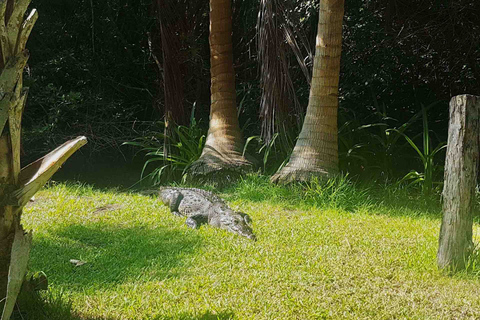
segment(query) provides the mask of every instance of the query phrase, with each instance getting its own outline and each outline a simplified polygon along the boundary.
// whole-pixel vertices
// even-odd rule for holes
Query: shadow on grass
[[[95,317],[83,315],[76,315],[72,310],[72,306],[69,299],[61,294],[54,294],[49,291],[42,294],[35,292],[22,292],[18,300],[17,306],[10,320],[117,320],[117,318],[107,317]],[[195,314],[183,313],[172,316],[156,316],[151,320],[231,320],[235,319],[234,313],[229,311],[215,313],[207,311],[201,314]]]
[[[94,224],[90,225],[73,225],[51,231],[48,235],[37,236],[34,241],[30,263],[31,270],[42,270],[47,274],[50,283],[67,288],[72,291],[78,290],[99,289],[129,281],[156,280],[177,276],[181,269],[186,264],[185,258],[193,254],[198,247],[202,245],[200,237],[194,233],[186,233],[161,227],[153,229],[141,226],[129,227],[119,227]],[[70,263],[71,258],[87,262],[80,266],[75,266]]]
[[[401,188],[394,185],[388,186],[376,186],[371,188],[368,193],[369,193],[372,205],[372,213],[393,216],[402,216],[427,218],[436,220],[441,219],[442,213],[442,206],[441,199],[439,194],[432,194],[428,196],[423,195],[421,191],[417,189],[413,189]]]
[[[173,316],[158,316],[152,319],[153,320],[231,320],[235,319],[235,316],[233,312],[226,311],[228,312],[213,313],[207,310],[204,314],[196,315],[185,313]]]
[[[306,210],[313,207],[320,208],[334,208],[350,212],[362,211],[372,214],[395,216],[425,217],[433,219],[441,218],[441,207],[440,198],[437,193],[425,198],[421,191],[394,184],[384,185],[372,182],[366,183],[354,182],[347,177],[341,176],[324,180],[314,179],[308,183],[291,183],[287,185],[272,184],[267,176],[249,175],[238,182],[225,189],[225,199],[230,200],[242,200],[250,202],[267,202],[280,205],[287,209],[301,208]]]
[[[54,295],[49,291],[42,294],[31,291],[22,291],[18,297],[16,307],[12,315],[11,320],[81,320],[77,317],[74,317],[72,313],[72,307],[70,301],[62,295]]]

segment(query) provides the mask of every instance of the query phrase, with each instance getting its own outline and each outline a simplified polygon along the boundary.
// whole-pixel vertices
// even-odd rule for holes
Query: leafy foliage
[[[436,101],[427,106],[421,105],[421,110],[417,112],[409,119],[405,122],[400,124],[398,120],[388,115],[386,105],[376,102],[376,109],[381,110],[373,113],[367,119],[374,118],[373,122],[361,124],[357,118],[348,119],[344,120],[344,124],[339,129],[340,154],[339,155],[344,168],[350,172],[361,175],[364,173],[370,176],[373,172],[378,177],[388,180],[394,179],[404,170],[411,170],[411,166],[407,159],[418,154],[416,149],[415,153],[411,155],[405,145],[398,143],[402,136],[407,137],[406,132],[413,132],[416,138],[416,123],[422,116],[424,125],[423,127],[424,141],[430,139],[428,135],[428,126],[426,112],[434,107],[439,106],[441,101]],[[440,150],[436,150],[433,157]]]
[[[40,17],[32,33],[28,46],[31,54],[28,71],[25,77],[25,84],[30,87],[30,95],[23,125],[25,129],[24,149],[33,154],[42,152],[71,136],[86,135],[90,142],[84,151],[98,155],[112,151],[119,152],[118,146],[121,142],[135,137],[134,121],[149,121],[157,116],[153,104],[155,88],[155,73],[147,47],[146,35],[152,18],[149,15],[150,1],[108,0],[99,2],[78,0],[67,1],[47,0],[43,1],[33,0],[31,5],[39,11]]]
[[[422,133],[423,149],[421,150],[414,141],[405,134],[397,129],[392,129],[397,133],[405,138],[408,143],[417,153],[422,162],[424,171],[421,173],[413,170],[402,178],[400,182],[412,180],[411,184],[421,184],[423,193],[428,196],[432,190],[435,183],[434,180],[434,175],[440,166],[435,166],[434,159],[435,155],[446,147],[446,142],[441,142],[432,150],[431,145],[430,132],[428,128],[427,108],[422,105],[423,132]]]
[[[170,2],[155,0],[152,5],[152,15],[155,19],[155,24],[148,36],[149,49],[155,61],[159,87],[157,93],[156,105],[164,114],[167,121],[171,121],[183,125],[188,124],[188,107],[192,105],[208,105],[208,101],[205,97],[204,89],[208,82],[203,80],[208,78],[208,56],[209,48],[207,39],[209,22],[208,15],[208,1],[199,1],[193,2],[185,0]]]
[[[141,148],[140,152],[144,152],[147,159],[144,164],[141,174],[141,180],[147,178],[151,180],[154,185],[158,185],[163,182],[179,180],[181,178],[185,178],[186,172],[189,166],[200,157],[205,143],[205,135],[202,129],[197,126],[194,120],[189,127],[180,125],[173,127],[171,135],[167,135],[159,132],[152,132],[147,136],[139,138],[134,141],[123,143],[126,145],[136,146]],[[165,123],[161,122],[158,124],[165,127]],[[148,169],[152,166],[154,167],[149,171]]]
[[[247,138],[245,144],[243,153],[244,155],[251,144],[255,142],[255,153],[260,154],[262,159],[262,172],[269,175],[273,174],[288,163],[293,147],[289,150],[285,150],[285,146],[281,142],[277,141],[277,137],[280,141],[279,133],[275,133],[271,138],[269,142],[264,142],[260,136],[251,136]]]

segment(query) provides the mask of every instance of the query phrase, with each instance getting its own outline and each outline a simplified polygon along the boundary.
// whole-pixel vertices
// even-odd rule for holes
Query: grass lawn
[[[134,320],[149,319],[446,319],[480,319],[480,282],[475,262],[470,272],[449,276],[437,271],[435,260],[440,222],[440,207],[438,203],[426,205],[402,190],[389,192],[387,188],[363,191],[343,180],[329,185],[317,184],[307,188],[270,186],[266,179],[252,176],[221,193],[231,206],[251,215],[258,241],[254,242],[222,230],[204,226],[196,231],[186,227],[183,219],[173,216],[156,198],[139,194],[95,190],[90,187],[60,184],[51,186],[38,193],[36,200],[24,210],[24,226],[35,230],[30,265],[32,271],[42,270],[48,275],[51,290],[43,296],[57,303],[70,301],[74,319]],[[79,259],[87,263],[74,267],[69,259]],[[475,223],[475,234],[480,230]]]

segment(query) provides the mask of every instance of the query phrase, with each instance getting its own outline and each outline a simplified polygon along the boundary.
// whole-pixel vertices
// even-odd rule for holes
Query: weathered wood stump
[[[477,177],[479,156],[480,104],[480,97],[469,95],[460,95],[452,98],[450,102],[450,115],[447,150],[446,155],[443,195],[443,218],[440,231],[437,261],[439,268],[453,271],[465,268],[465,263],[473,248],[472,236],[473,228],[473,220],[472,211]]]

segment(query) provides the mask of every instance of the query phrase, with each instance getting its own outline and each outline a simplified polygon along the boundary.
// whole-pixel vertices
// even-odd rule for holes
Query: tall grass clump
[[[431,218],[435,219],[441,217],[442,211],[442,204],[440,198],[440,194],[432,192],[431,194],[426,195],[418,189],[413,188],[409,185],[400,183],[388,182],[380,183],[379,181],[371,184],[369,191],[370,198],[376,209],[375,212],[378,214],[385,214],[391,216],[408,216],[414,218],[418,217]]]
[[[348,211],[354,211],[359,208],[369,207],[372,203],[368,192],[368,188],[360,185],[354,182],[347,176],[341,175],[327,179],[314,178],[310,182],[292,183],[285,185],[270,184],[268,176],[255,175],[253,174],[247,176],[231,187],[226,192],[234,195],[234,198],[257,202],[264,201],[274,204],[289,205],[293,206],[342,209]]]
[[[244,177],[243,177],[234,184],[224,190],[224,192],[229,194],[232,199],[237,199],[246,200],[254,202],[267,201],[273,204],[277,204],[288,203],[298,198],[293,190],[293,186],[283,186],[270,183],[269,176],[254,174],[250,174]]]
[[[349,179],[347,175],[339,175],[328,179],[323,179],[315,178],[309,182],[303,184],[304,188],[304,200],[308,205],[312,205],[316,207],[326,207],[353,211],[361,207],[369,207],[372,203],[367,188],[358,185]]]

